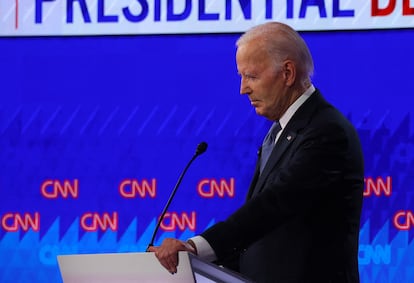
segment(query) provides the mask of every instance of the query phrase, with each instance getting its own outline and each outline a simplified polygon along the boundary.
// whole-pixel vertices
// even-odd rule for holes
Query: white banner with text
[[[280,21],[288,24],[300,31],[321,30],[389,29],[394,28],[414,28],[414,0],[24,0],[0,0],[0,36],[50,36],[137,34],[174,34],[197,33],[236,33],[243,32],[255,25],[270,21]]]

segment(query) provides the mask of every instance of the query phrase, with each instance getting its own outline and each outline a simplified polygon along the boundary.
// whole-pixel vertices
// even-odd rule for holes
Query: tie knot
[[[266,136],[263,142],[261,149],[260,170],[260,172],[263,172],[263,170],[272,151],[275,144],[276,137],[281,128],[279,121],[275,121]]]
[[[273,138],[274,136],[274,140],[275,139],[278,133],[281,129],[281,125],[280,125],[279,121],[275,121],[272,126],[271,129],[271,134]]]
[[[270,144],[275,142],[276,137],[278,133],[281,129],[281,125],[280,125],[279,121],[275,121],[269,131],[267,135],[266,136],[264,143],[268,143]]]

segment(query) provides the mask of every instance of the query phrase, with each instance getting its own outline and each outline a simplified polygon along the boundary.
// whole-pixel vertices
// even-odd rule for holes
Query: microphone
[[[148,251],[149,247],[153,246],[154,241],[159,228],[165,214],[169,206],[172,201],[177,190],[186,172],[190,166],[193,161],[200,155],[206,151],[208,146],[206,142],[200,142],[202,143],[198,144],[197,148],[193,156],[184,169],[179,178],[164,208],[158,221],[150,242],[148,245],[146,250]]]

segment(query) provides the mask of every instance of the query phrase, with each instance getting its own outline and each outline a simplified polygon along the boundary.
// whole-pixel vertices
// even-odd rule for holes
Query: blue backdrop
[[[234,59],[237,34],[202,35],[0,38],[0,98],[0,282],[61,282],[56,258],[58,254],[140,251],[145,250],[158,217],[181,171],[191,157],[198,143],[205,140],[209,145],[207,152],[196,160],[188,172],[169,210],[169,216],[158,234],[156,244],[167,236],[186,238],[202,231],[216,221],[224,218],[242,204],[253,172],[257,149],[269,126],[268,122],[255,114],[246,97],[239,96],[239,80]],[[321,90],[325,97],[340,109],[358,129],[364,150],[367,178],[361,228],[359,260],[362,282],[414,282],[414,197],[414,165],[413,104],[414,29],[400,30],[313,32],[302,33],[314,56],[315,66],[314,84]],[[130,198],[124,196],[130,192],[142,192]]]

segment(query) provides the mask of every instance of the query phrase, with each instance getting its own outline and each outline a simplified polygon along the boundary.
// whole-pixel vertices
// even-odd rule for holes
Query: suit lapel
[[[272,170],[273,167],[277,164],[284,153],[290,146],[296,138],[296,132],[290,131],[287,133],[283,131],[276,144],[271,154],[267,163],[259,177],[253,193],[252,192],[252,197],[259,193],[264,184]]]
[[[261,175],[256,164],[256,170],[247,198],[253,197],[263,189],[269,175],[277,164],[281,159],[283,155],[297,137],[299,131],[305,127],[309,122],[311,117],[316,109],[317,106],[324,102],[324,100],[317,89],[313,94],[296,112],[283,130],[276,144]]]
[[[256,165],[253,178],[252,179],[246,199],[247,200],[251,198],[254,190],[256,186],[260,173],[260,164],[259,162],[261,154],[261,148],[260,146],[257,152],[257,156]]]

